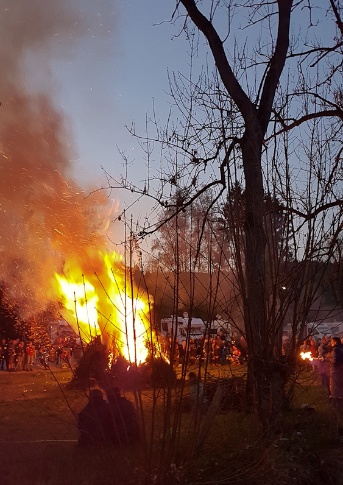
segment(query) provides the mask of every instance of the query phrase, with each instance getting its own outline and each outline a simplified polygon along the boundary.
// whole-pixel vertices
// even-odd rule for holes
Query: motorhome
[[[189,318],[187,314],[183,314],[183,317],[176,316],[172,316],[161,320],[161,327],[160,331],[161,335],[167,338],[176,338],[177,343],[181,345],[182,341],[187,341],[187,336],[192,339],[198,339],[203,336],[206,327],[202,319],[193,317]]]
[[[316,339],[321,339],[325,334],[329,337],[334,336],[343,336],[343,322],[309,322],[305,324],[304,329],[303,338],[313,337]],[[284,326],[283,333],[284,337],[290,338],[292,334],[292,325],[289,323]]]
[[[161,320],[160,334],[165,337],[170,338],[176,337],[176,341],[180,344],[188,338],[197,340],[201,337],[209,336],[212,337],[221,332],[231,336],[231,326],[218,316],[211,322],[206,323],[200,318],[189,317],[187,313],[184,313],[182,317],[176,316],[172,316]]]

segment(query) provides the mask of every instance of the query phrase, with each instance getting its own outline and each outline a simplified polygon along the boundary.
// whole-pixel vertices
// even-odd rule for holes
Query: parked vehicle
[[[322,322],[318,323],[314,322],[310,322],[308,325],[309,334],[317,339],[321,339],[325,334],[329,337],[334,336],[340,337],[343,336],[343,322]]]
[[[182,317],[178,316],[172,316],[161,320],[160,334],[165,337],[170,338],[176,338],[178,344],[180,344],[188,338],[196,340],[202,337],[210,336],[211,337],[215,336],[220,332],[225,334],[231,337],[231,327],[229,323],[224,321],[218,316],[211,322],[206,323],[201,318],[189,317],[187,313],[184,313]]]
[[[316,339],[321,339],[326,334],[328,337],[335,336],[343,337],[343,322],[326,322],[320,321],[318,322],[312,322],[306,323],[303,338],[313,337]],[[292,334],[292,325],[289,323],[284,326],[283,333],[283,337],[290,338]]]

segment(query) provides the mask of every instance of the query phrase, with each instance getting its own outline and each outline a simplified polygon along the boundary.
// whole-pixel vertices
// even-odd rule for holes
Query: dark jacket
[[[330,390],[332,398],[343,399],[343,344],[338,344],[333,346],[330,358]]]

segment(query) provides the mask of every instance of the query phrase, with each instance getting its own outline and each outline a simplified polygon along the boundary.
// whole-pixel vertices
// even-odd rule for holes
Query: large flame
[[[99,251],[96,255],[92,254],[92,262],[68,261],[65,265],[63,274],[55,274],[57,285],[57,290],[64,306],[63,315],[83,341],[88,343],[96,336],[101,336],[102,342],[115,354],[120,354],[129,362],[139,364],[145,361],[148,355],[147,342],[154,338],[150,330],[149,319],[149,309],[150,297],[134,284],[129,271],[116,253],[104,253]]]

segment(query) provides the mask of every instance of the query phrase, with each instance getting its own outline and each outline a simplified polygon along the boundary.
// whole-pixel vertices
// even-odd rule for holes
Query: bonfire
[[[155,345],[156,339],[149,320],[149,312],[151,305],[151,299],[148,294],[136,286],[130,276],[129,269],[125,267],[120,256],[113,252],[108,254],[99,250],[85,266],[78,261],[69,260],[65,265],[63,274],[55,273],[55,288],[63,305],[63,317],[68,321],[83,343],[88,344],[98,337],[109,352],[109,358],[113,362],[120,356],[131,364],[140,365],[146,361],[149,353],[149,349]]]

